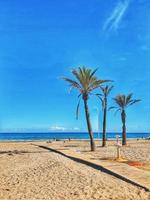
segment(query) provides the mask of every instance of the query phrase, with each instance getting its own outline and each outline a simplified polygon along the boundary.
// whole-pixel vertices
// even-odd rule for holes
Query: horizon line
[[[57,131],[53,130],[55,131],[0,131],[0,133],[88,133],[88,131]],[[127,131],[127,133],[150,133],[150,131],[139,131],[141,132],[137,131]],[[119,133],[123,133],[120,131],[109,131],[106,133],[117,133],[115,134]],[[98,135],[98,133],[102,134],[103,132],[102,131],[98,132],[99,131],[93,131],[93,133],[97,133]]]

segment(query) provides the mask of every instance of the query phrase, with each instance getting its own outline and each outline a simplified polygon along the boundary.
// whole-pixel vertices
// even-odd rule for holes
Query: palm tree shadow
[[[34,153],[44,153],[42,152],[46,153],[43,151],[44,152],[40,151],[35,151],[37,152],[30,151],[32,152],[28,151],[22,151],[14,150],[12,151],[0,151],[0,155],[6,154],[9,155],[18,155],[16,154],[20,155]]]
[[[125,182],[129,183],[133,185],[141,188],[145,190],[146,191],[150,191],[148,188],[141,185],[123,176],[116,173],[101,166],[90,162],[82,159],[67,155],[66,154],[59,151],[46,146],[32,144],[39,147],[43,149],[50,150],[48,151],[53,152],[68,158],[78,163],[86,165],[97,170],[100,170],[102,172],[112,176],[121,180]]]

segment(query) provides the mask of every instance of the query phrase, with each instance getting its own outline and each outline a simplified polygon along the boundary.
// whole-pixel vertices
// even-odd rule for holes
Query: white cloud
[[[59,126],[55,125],[57,126],[52,126],[48,129],[51,131],[78,131],[81,129],[77,127],[71,128],[67,128],[63,126]]]
[[[67,129],[65,127],[61,126],[53,126],[49,128],[49,130],[56,131],[65,131]]]
[[[110,31],[112,30],[117,31],[118,27],[119,29],[119,23],[120,25],[121,21],[127,10],[130,2],[132,0],[126,0],[122,1],[119,1],[118,3],[111,14],[107,19],[104,24],[103,29],[104,30],[110,30]]]
[[[78,131],[81,130],[77,127],[74,127],[73,129],[74,131]]]

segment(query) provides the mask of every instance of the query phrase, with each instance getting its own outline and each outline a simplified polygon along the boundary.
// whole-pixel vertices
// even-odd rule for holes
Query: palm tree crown
[[[118,95],[114,98],[113,98],[118,107],[118,112],[120,110],[124,110],[128,107],[142,100],[138,99],[132,99],[133,94],[131,92],[130,94],[126,96],[127,95]],[[117,107],[112,107],[115,108]]]
[[[97,94],[98,98],[101,100],[102,106],[103,111],[107,105],[106,106],[107,102],[107,98],[110,93],[112,90],[114,86],[110,86],[106,85],[107,86],[100,86],[100,88],[102,92],[102,94]]]
[[[106,86],[100,86],[100,87],[102,91],[104,96],[108,96],[111,91],[112,90],[114,86],[110,86],[110,88],[107,84]]]
[[[82,68],[78,67],[80,68],[74,69],[72,70],[72,74],[75,76],[76,80],[74,80],[64,77],[63,79],[70,83],[71,90],[72,88],[76,88],[83,97],[84,99],[84,97],[88,97],[89,93],[100,86],[100,84],[101,84],[108,81],[109,80],[101,80],[97,79],[97,76],[96,78],[95,74],[97,70],[98,69],[93,70],[85,67],[83,66]]]

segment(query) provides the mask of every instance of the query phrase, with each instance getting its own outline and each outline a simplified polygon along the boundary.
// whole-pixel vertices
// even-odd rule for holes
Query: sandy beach
[[[69,149],[75,152],[79,152],[86,158],[87,155],[91,155],[96,158],[103,160],[108,159],[113,162],[116,156],[116,149],[113,142],[110,142],[106,148],[101,148],[98,141],[97,144],[98,147],[96,152],[89,152],[89,147],[88,142],[75,141],[57,142],[48,143],[43,141],[44,142],[0,142],[0,200],[86,200],[94,200],[92,199],[101,200],[134,200],[132,199],[141,200],[150,200],[150,193],[136,186],[134,186],[128,183],[101,171],[90,167],[78,162],[76,162],[64,156],[40,147],[43,146],[60,149]],[[122,148],[121,154],[124,159],[129,161],[138,161],[144,165],[140,167],[150,173],[150,141],[130,141],[127,147]]]

